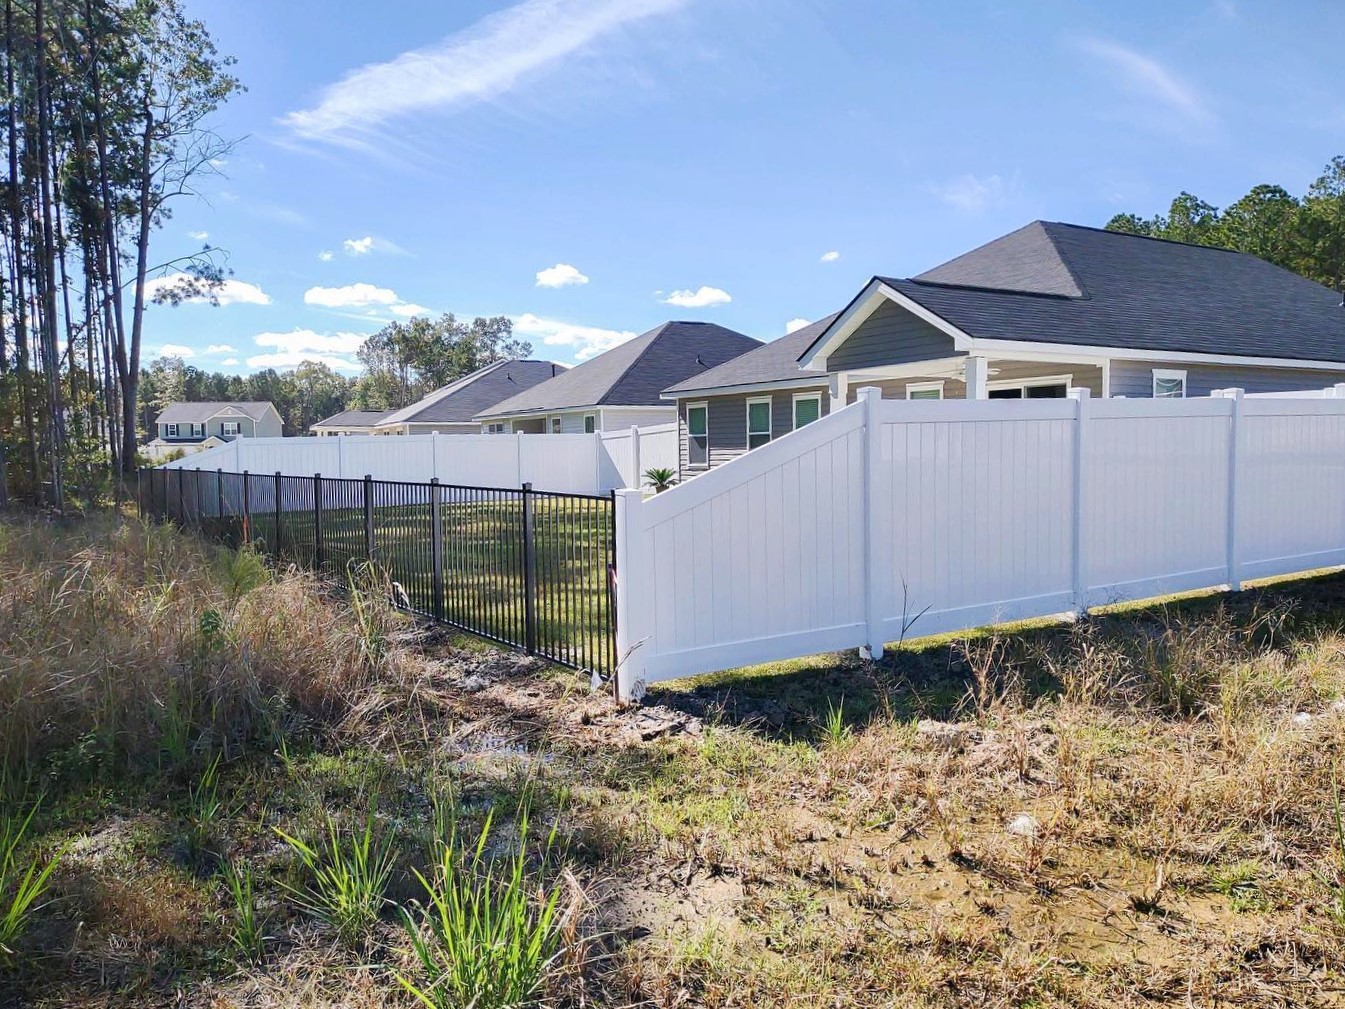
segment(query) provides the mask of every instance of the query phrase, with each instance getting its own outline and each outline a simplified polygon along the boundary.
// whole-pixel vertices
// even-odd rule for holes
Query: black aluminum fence
[[[371,561],[389,574],[398,606],[449,625],[606,678],[615,670],[615,550],[613,497],[505,489],[418,483],[252,474],[180,469],[141,469],[138,499],[143,517],[173,522],[235,547],[250,543],[277,562],[294,563],[343,580],[352,562]]]

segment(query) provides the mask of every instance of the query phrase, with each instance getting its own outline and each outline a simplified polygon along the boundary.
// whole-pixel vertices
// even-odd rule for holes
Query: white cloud
[[[637,333],[567,323],[555,320],[541,318],[531,313],[512,318],[514,335],[549,346],[572,348],[574,360],[583,361],[636,337]]]
[[[809,325],[811,320],[800,318],[795,318],[790,320],[786,324],[786,335],[791,334]]]
[[[212,345],[207,346],[205,352],[207,355],[230,354],[237,353],[236,348],[228,345]]]
[[[235,304],[269,305],[272,299],[257,285],[230,278],[223,281],[222,285],[215,289],[214,296],[220,306]],[[189,275],[179,272],[147,280],[145,284],[146,299],[151,299],[159,292],[172,288],[185,280]],[[210,304],[210,299],[207,295],[185,299],[183,303]]]
[[[663,299],[665,303],[680,307],[695,308],[706,307],[725,304],[731,302],[731,297],[726,291],[714,287],[702,286],[696,290],[675,290],[667,298]]]
[[[183,358],[183,359],[195,357],[196,353],[192,348],[184,345],[170,344],[164,344],[159,349],[159,356]]]
[[[323,250],[318,253],[317,258],[323,262],[330,262],[334,258],[332,252],[328,250]]]
[[[200,241],[205,241],[209,236],[208,232],[202,230],[188,231],[188,237]]]
[[[1180,119],[1190,123],[1205,123],[1212,117],[1202,96],[1189,84],[1156,60],[1139,52],[1115,43],[1097,39],[1085,39],[1078,44],[1084,53],[1104,61],[1110,68],[1119,86],[1132,95],[1164,107]]]
[[[343,248],[346,254],[352,256],[363,256],[374,252],[390,254],[400,254],[404,252],[399,246],[388,240],[373,236],[367,236],[360,238],[343,240]]]
[[[361,369],[359,362],[353,356],[368,338],[366,334],[349,332],[319,333],[310,329],[296,329],[289,332],[266,332],[253,337],[257,347],[268,348],[268,352],[247,357],[247,366],[255,368],[293,368],[306,361],[313,361],[326,364],[334,369],[353,372]]]
[[[820,261],[826,263],[837,261],[840,257],[839,251],[833,250],[825,252],[820,258]]]
[[[362,146],[396,120],[433,110],[449,109],[491,100],[516,88],[523,80],[572,55],[591,50],[598,39],[640,19],[673,11],[689,0],[523,0],[431,45],[403,53],[386,62],[369,64],[349,72],[343,79],[323,89],[315,106],[286,114],[280,121],[301,138]]]
[[[221,361],[221,366],[236,366],[239,364],[239,360],[236,358],[229,358]]]
[[[933,187],[933,191],[939,198],[965,212],[977,213],[1006,202],[1011,198],[1011,187],[997,174],[978,176],[968,173],[948,183]]]
[[[315,305],[331,308],[347,308],[374,305],[392,306],[399,303],[400,299],[392,289],[379,287],[363,282],[339,287],[326,287],[316,286],[307,290],[304,295],[305,304]]]
[[[425,307],[414,303],[400,303],[390,307],[390,310],[393,314],[404,317],[425,316],[432,314],[431,309]]]
[[[562,263],[558,263],[554,266],[536,272],[536,287],[554,288],[589,284],[589,278],[572,265]]]

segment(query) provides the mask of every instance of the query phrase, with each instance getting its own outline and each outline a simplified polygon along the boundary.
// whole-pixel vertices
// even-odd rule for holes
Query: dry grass
[[[415,630],[366,593],[363,613],[294,572],[275,575],[166,531],[102,518],[78,527],[0,521],[0,742],[8,794],[45,790],[36,851],[71,845],[13,976],[0,975],[0,1005],[353,1007],[411,1003],[393,977],[416,966],[393,909],[422,895],[413,872],[430,872],[447,815],[471,836],[494,810],[497,835],[539,854],[558,816],[562,878],[587,896],[567,917],[565,952],[548,977],[544,1003],[581,1006],[1340,1006],[1345,945],[1345,858],[1332,794],[1345,740],[1345,580],[1338,576],[1103,616],[1079,624],[905,645],[876,665],[837,655],[668,686],[649,699],[668,732],[587,692],[578,677],[482,646]],[[287,896],[308,881],[273,829],[311,832],[329,814],[351,827],[371,810],[398,853],[385,914],[362,942],[346,943]],[[264,946],[256,964],[233,953],[234,906],[213,857],[251,868]],[[219,813],[201,817],[201,772],[220,754]],[[541,835],[517,839],[504,819],[527,797]],[[187,857],[189,833],[209,858]]]

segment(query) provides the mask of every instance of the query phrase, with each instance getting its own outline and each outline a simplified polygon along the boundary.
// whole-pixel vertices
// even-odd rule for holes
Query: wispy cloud
[[[395,315],[403,317],[427,316],[432,314],[432,310],[424,306],[419,305],[415,303],[405,302],[391,306],[389,310]]]
[[[227,278],[213,292],[214,302],[221,306],[236,304],[267,305],[271,303],[271,298],[257,285],[232,278]],[[188,274],[176,272],[145,281],[144,289],[147,299],[152,299],[159,293],[192,283],[192,279]],[[197,296],[182,299],[183,304],[211,304],[210,296]]]
[[[200,241],[205,241],[209,236],[208,232],[202,230],[198,231],[194,230],[187,233],[190,238]]]
[[[373,236],[367,236],[360,238],[343,240],[343,248],[346,254],[352,256],[363,256],[374,252],[390,254],[400,254],[405,252],[402,248],[389,240]]]
[[[785,327],[786,335],[791,334],[809,325],[811,320],[800,318],[795,318],[788,321]]]
[[[1003,205],[1012,199],[1014,187],[997,174],[981,176],[969,173],[945,183],[931,187],[934,194],[947,203],[967,213],[978,213],[995,206]]]
[[[302,139],[362,146],[395,121],[412,114],[454,109],[496,98],[557,63],[590,48],[600,40],[637,21],[676,10],[690,0],[524,0],[430,46],[403,53],[389,61],[360,67],[324,89],[313,107],[288,113],[279,121]]]
[[[1081,40],[1077,45],[1084,53],[1100,60],[1106,65],[1116,83],[1123,91],[1150,104],[1164,109],[1188,124],[1207,124],[1213,117],[1203,96],[1191,85],[1174,72],[1152,57],[1114,42],[1093,38]]]
[[[196,352],[189,346],[173,344],[170,343],[161,345],[158,352],[161,357],[192,358],[196,356]]]
[[[328,262],[332,261],[334,257],[332,252],[329,250],[322,250],[317,255],[318,260],[322,262]]]
[[[236,366],[239,364],[239,360],[236,358],[229,358],[221,361],[221,366]]]
[[[825,252],[820,258],[820,261],[826,263],[837,261],[840,257],[840,252],[835,250]]]
[[[706,286],[702,286],[696,290],[676,290],[663,299],[664,303],[680,307],[697,308],[715,306],[729,303],[732,299],[728,292],[718,288]]]
[[[571,264],[557,263],[556,265],[539,271],[536,274],[536,287],[556,288],[589,284],[589,278]]]
[[[306,361],[320,362],[341,371],[359,371],[361,366],[353,356],[368,338],[367,334],[348,332],[320,333],[310,329],[299,328],[288,332],[269,332],[258,334],[253,341],[258,347],[267,349],[266,353],[252,355],[247,358],[247,366],[255,368],[293,368]]]
[[[339,287],[326,287],[316,286],[307,290],[304,295],[305,304],[331,308],[346,308],[376,305],[392,306],[400,301],[395,291],[363,282]]]
[[[206,347],[205,354],[209,355],[230,354],[237,353],[236,348],[229,345],[212,345]]]
[[[637,334],[632,331],[623,331],[568,323],[556,320],[542,318],[530,313],[512,318],[514,335],[523,337],[531,341],[539,341],[545,346],[569,348],[575,361],[583,361],[634,338]]]

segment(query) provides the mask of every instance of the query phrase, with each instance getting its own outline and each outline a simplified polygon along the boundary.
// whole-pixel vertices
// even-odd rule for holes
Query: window
[[[550,433],[562,433],[562,418],[559,416],[551,416],[548,425]]]
[[[179,437],[179,424],[168,424],[166,427],[166,437],[171,438],[175,438]]]
[[[708,411],[706,403],[697,403],[686,406],[686,420],[688,436],[688,466],[693,467],[708,467]]]
[[[821,415],[821,394],[796,394],[793,399],[793,428],[796,430],[819,419]]]
[[[749,450],[765,444],[771,440],[771,413],[772,401],[770,397],[747,400],[747,445]]]
[[[596,429],[596,414],[584,414],[584,432],[588,434],[595,433]]]
[[[221,427],[222,435],[226,437],[233,436],[238,436],[241,432],[241,422],[237,421],[223,421]]]
[[[928,382],[908,383],[905,388],[907,400],[942,400],[944,385],[943,381],[932,381]]]
[[[1152,397],[1157,398],[1184,398],[1186,394],[1186,370],[1154,369],[1152,373]]]
[[[987,385],[987,399],[1039,399],[1066,398],[1072,381],[1072,375],[1062,375],[1028,379],[1020,381],[992,382]]]
[[[486,429],[486,433],[493,434],[502,434],[506,432],[506,426],[504,422],[493,422],[485,425]]]

